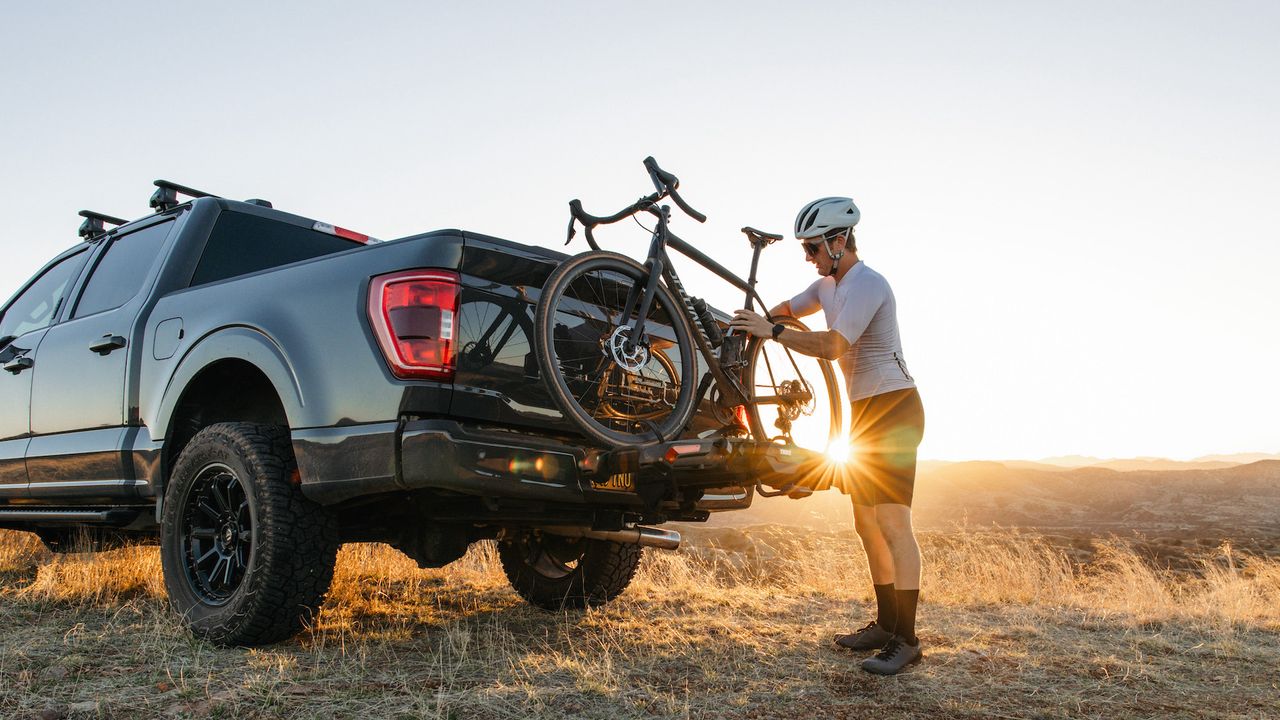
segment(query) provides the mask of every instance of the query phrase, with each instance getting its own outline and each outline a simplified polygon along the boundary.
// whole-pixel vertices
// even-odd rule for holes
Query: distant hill
[[[959,522],[977,526],[1027,527],[1045,530],[1071,528],[1101,532],[1162,534],[1229,537],[1280,537],[1280,460],[1267,460],[1223,467],[1185,467],[1194,463],[1182,463],[1177,470],[1118,470],[1096,466],[1045,470],[993,462],[937,463],[922,467],[918,476],[913,515],[919,529],[943,529]],[[836,491],[827,491],[802,500],[758,498],[751,510],[713,515],[712,525],[741,525],[768,522],[809,526],[828,530],[850,527],[852,515],[850,499]]]
[[[1012,460],[1000,461],[1000,464],[1012,469],[1035,470],[1049,472],[1056,472],[1069,471],[1076,466],[1061,465],[1039,462]]]
[[[1158,458],[1136,458],[1112,460],[1090,465],[1089,467],[1105,468],[1120,471],[1169,471],[1203,469],[1216,469],[1235,466],[1244,463],[1229,461],[1177,461]]]
[[[1280,453],[1239,453],[1237,454],[1229,454],[1209,455],[1196,458],[1191,462],[1224,462],[1236,464],[1245,464],[1268,460],[1280,460]]]
[[[1070,455],[1066,456],[1058,456],[1042,459],[1037,462],[1049,465],[1055,465],[1065,467],[1076,467],[1093,465],[1107,461],[1106,459],[1089,456]]]
[[[1258,453],[1228,454],[1208,455],[1186,461],[1172,460],[1165,458],[1146,456],[1131,458],[1104,458],[1076,455],[1057,456],[1034,461],[1008,460],[999,462],[1011,468],[1054,470],[1088,467],[1097,467],[1123,471],[1166,471],[1204,469],[1216,469],[1268,460],[1280,460],[1280,454]]]

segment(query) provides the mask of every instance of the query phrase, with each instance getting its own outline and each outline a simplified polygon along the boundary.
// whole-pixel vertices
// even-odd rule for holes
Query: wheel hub
[[[632,343],[630,339],[631,328],[623,325],[615,328],[606,342],[604,349],[605,355],[613,360],[616,364],[629,372],[637,372],[649,362],[649,349],[642,345]]]
[[[220,532],[221,543],[224,550],[230,551],[235,549],[238,534],[238,528],[233,521],[227,521],[223,526]]]

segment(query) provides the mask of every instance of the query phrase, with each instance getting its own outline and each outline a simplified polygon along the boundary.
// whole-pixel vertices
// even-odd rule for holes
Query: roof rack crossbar
[[[77,214],[85,219],[78,231],[78,235],[86,240],[90,240],[105,233],[105,223],[118,226],[126,224],[128,221],[108,215],[88,210],[82,210]]]
[[[177,197],[178,193],[192,198],[211,197],[215,198],[219,196],[164,180],[155,180],[154,184],[157,188],[150,199],[150,206],[157,212],[164,212],[178,205]]]

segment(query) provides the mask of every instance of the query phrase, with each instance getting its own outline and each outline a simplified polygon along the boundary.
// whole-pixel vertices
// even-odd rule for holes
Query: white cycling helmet
[[[852,230],[860,218],[860,211],[850,197],[826,197],[811,202],[804,207],[797,216],[795,223],[795,236],[799,239],[804,240],[822,236],[831,230],[840,229]]]

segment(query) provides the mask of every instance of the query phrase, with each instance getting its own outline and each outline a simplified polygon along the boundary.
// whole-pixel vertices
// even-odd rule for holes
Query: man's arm
[[[833,330],[821,331],[802,331],[788,327],[780,333],[777,340],[786,347],[807,355],[835,361],[848,350],[850,343],[838,332]],[[771,338],[773,324],[756,313],[744,309],[736,310],[729,328],[740,330],[756,337]]]
[[[816,307],[809,309],[804,312],[796,312],[790,301],[785,301],[772,308],[769,312],[770,316],[784,315],[799,318],[811,315],[816,311]]]

